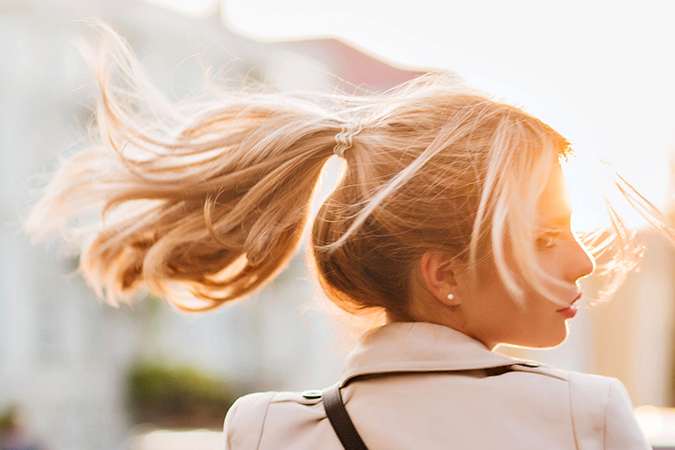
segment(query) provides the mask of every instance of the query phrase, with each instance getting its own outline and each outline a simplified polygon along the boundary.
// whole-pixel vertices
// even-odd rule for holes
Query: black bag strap
[[[336,384],[322,391],[322,397],[327,416],[332,426],[345,450],[368,450],[354,426],[346,410],[341,396],[339,384]]]

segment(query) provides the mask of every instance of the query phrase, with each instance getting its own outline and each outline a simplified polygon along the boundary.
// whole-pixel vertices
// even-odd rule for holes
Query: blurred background
[[[674,216],[675,70],[675,4],[668,2],[567,1],[557,4],[535,1],[416,2],[272,0],[0,0],[0,415],[0,448],[83,449],[219,448],[221,423],[232,400],[245,393],[263,390],[304,390],[331,385],[339,376],[346,349],[330,318],[316,307],[322,298],[306,267],[303,250],[267,288],[246,301],[206,315],[181,315],[156,298],[117,308],[102,305],[74,272],[78,260],[60,255],[57,247],[33,246],[19,231],[20,218],[26,211],[35,174],[53,171],[57,154],[76,148],[92,113],[94,86],[90,73],[71,41],[87,35],[77,19],[97,16],[111,25],[127,39],[160,88],[172,98],[182,99],[202,83],[204,67],[211,67],[233,79],[249,79],[286,89],[345,90],[385,90],[433,68],[453,69],[473,84],[521,106],[555,127],[578,148],[595,151],[668,215]],[[636,219],[633,223],[647,249],[643,263],[611,301],[584,310],[571,322],[571,338],[557,349],[542,351],[503,348],[504,352],[535,359],[563,368],[617,377],[627,386],[644,429],[656,447],[665,448],[675,435],[670,407],[675,404],[675,315],[675,250]],[[582,229],[603,224],[593,206],[580,204],[576,225]],[[570,185],[574,199],[584,198],[590,182],[581,175]],[[322,190],[329,190],[340,166],[334,160],[327,168]],[[585,285],[588,304],[597,282],[591,278]]]

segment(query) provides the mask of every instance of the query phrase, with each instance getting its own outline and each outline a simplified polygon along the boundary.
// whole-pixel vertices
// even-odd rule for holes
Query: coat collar
[[[342,387],[351,379],[358,376],[387,373],[456,371],[461,371],[492,368],[516,365],[537,366],[530,361],[512,359],[490,351],[480,342],[449,327],[422,322],[388,324],[364,334],[356,348],[348,355],[340,384]]]

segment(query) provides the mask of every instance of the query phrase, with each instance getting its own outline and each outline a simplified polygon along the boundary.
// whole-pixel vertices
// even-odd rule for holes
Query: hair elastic
[[[340,157],[344,158],[344,152],[353,146],[353,137],[355,136],[362,130],[363,126],[362,122],[355,123],[353,122],[342,123],[340,133],[336,134],[335,139],[336,144],[333,150],[336,155]]]

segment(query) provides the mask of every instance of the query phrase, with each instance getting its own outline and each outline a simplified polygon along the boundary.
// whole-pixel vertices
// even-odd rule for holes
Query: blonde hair
[[[104,47],[91,58],[100,93],[97,135],[92,143],[63,164],[24,226],[38,240],[56,229],[81,246],[80,270],[99,295],[113,303],[130,300],[143,285],[185,311],[206,310],[248,295],[274,276],[293,255],[307,222],[313,192],[325,163],[333,156],[337,137],[351,123],[359,123],[359,134],[352,133],[349,148],[342,147],[347,167],[338,185],[323,203],[312,226],[311,247],[319,281],[329,298],[348,313],[385,312],[406,318],[411,270],[424,252],[436,248],[462,259],[474,270],[482,260],[492,258],[502,279],[518,303],[529,285],[548,295],[535,261],[533,237],[537,199],[543,190],[553,165],[570,151],[568,142],[550,127],[516,107],[491,99],[446,73],[429,73],[382,95],[352,96],[263,92],[259,90],[215,91],[211,99],[172,104],[154,87],[124,41],[104,25],[97,25]],[[518,243],[506,264],[505,242]],[[91,210],[100,218],[89,222]],[[190,302],[194,297],[203,301],[199,306]]]

